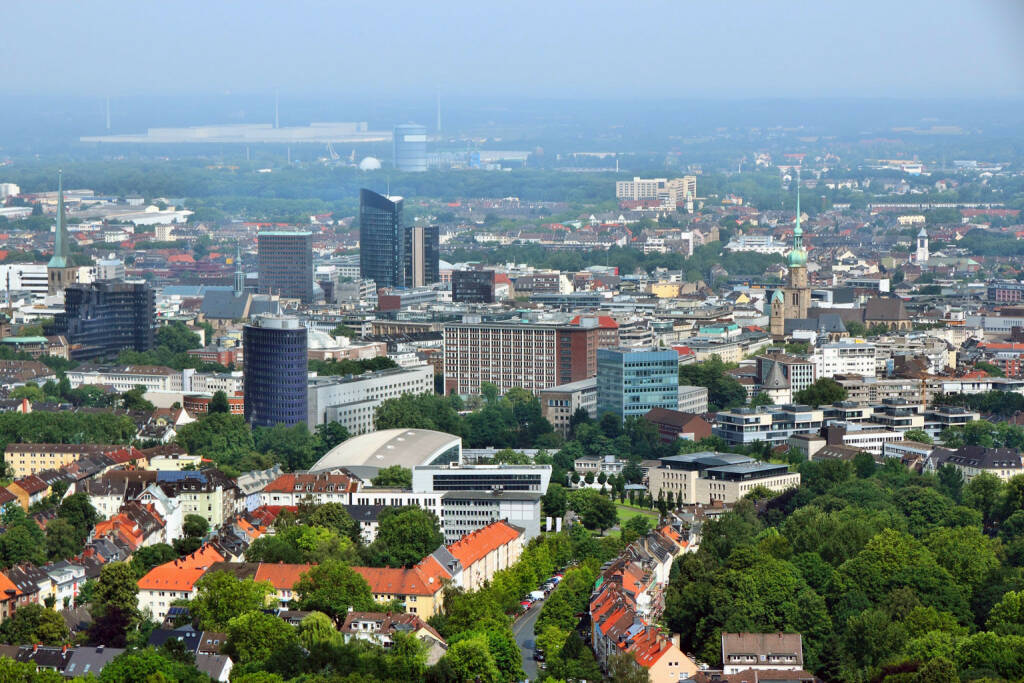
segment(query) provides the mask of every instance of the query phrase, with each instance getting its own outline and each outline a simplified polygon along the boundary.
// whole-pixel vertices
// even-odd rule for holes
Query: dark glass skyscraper
[[[306,329],[295,317],[259,316],[243,328],[245,418],[253,427],[283,424],[290,426],[307,421],[308,392],[307,388],[308,346]]]
[[[402,216],[403,202],[401,197],[388,197],[363,188],[360,193],[360,277],[375,281],[377,289],[385,287],[401,288],[406,286],[405,270],[406,266],[406,241],[402,226]]]
[[[64,335],[68,339],[71,359],[78,360],[114,356],[122,350],[148,351],[154,346],[156,320],[154,290],[146,283],[128,283],[118,280],[102,280],[89,284],[71,284],[64,289],[65,312],[56,316],[54,322],[47,330],[47,334]]]
[[[440,278],[439,271],[439,227],[435,226],[412,226],[405,230],[405,279],[407,287],[417,287],[438,282]]]
[[[259,293],[264,294],[277,294],[285,298],[298,298],[304,303],[312,303],[314,299],[312,244],[312,234],[307,231],[267,231],[258,234],[259,282]]]

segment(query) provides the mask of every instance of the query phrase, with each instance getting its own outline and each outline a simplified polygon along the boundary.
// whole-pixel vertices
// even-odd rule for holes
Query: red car
[[[528,609],[532,606],[532,602],[528,600],[524,600],[520,603],[524,608]]]

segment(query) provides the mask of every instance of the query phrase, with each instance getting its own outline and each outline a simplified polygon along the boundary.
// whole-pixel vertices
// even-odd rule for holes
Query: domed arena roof
[[[365,171],[380,170],[382,166],[380,161],[374,157],[369,156],[362,159],[359,164],[359,170]]]
[[[343,468],[368,481],[381,469],[396,465],[410,469],[419,465],[444,464],[461,461],[461,437],[433,430],[417,429],[389,429],[364,434],[348,439],[332,449],[310,468],[311,473]]]

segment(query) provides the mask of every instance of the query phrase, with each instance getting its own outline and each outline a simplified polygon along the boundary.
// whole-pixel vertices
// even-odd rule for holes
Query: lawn
[[[658,520],[658,511],[644,510],[619,504],[615,504],[618,512],[620,525],[625,523],[630,519],[637,516],[647,516],[652,522],[656,524]]]

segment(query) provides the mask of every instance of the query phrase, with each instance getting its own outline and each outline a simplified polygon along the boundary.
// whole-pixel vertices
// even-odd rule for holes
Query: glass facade
[[[65,312],[56,316],[53,324],[46,330],[48,334],[67,336],[72,360],[80,360],[115,355],[122,350],[146,351],[153,348],[156,328],[155,292],[149,285],[112,280],[103,280],[88,284],[73,284],[64,289]]]
[[[275,232],[263,232],[258,235],[259,291],[264,294],[277,294],[282,297],[299,299],[304,303],[313,303],[314,296],[312,246],[312,236],[310,232]]]
[[[360,193],[360,278],[373,280],[378,288],[402,288],[406,286],[405,272],[406,266],[406,240],[401,226],[403,203],[401,198],[390,198],[364,188]]]
[[[275,318],[267,316],[245,326],[243,331],[245,418],[253,427],[283,424],[290,426],[307,421],[308,392],[307,387],[307,329],[291,318]]]
[[[599,416],[608,411],[623,419],[630,416],[642,416],[655,407],[678,410],[678,353],[674,350],[665,351],[616,349],[597,349],[597,411]]]
[[[414,124],[403,124],[395,126],[393,135],[394,153],[394,162],[397,170],[405,172],[423,172],[427,170],[427,159],[426,150],[427,132],[425,126]]]

